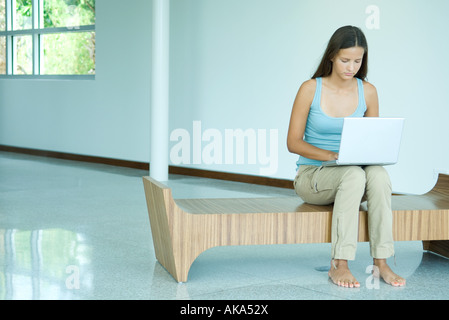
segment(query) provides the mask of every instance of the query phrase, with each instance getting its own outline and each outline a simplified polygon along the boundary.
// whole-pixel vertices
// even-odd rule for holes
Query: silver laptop
[[[339,152],[339,159],[334,161],[327,161],[323,162],[322,166],[351,165],[391,165],[397,163],[402,135],[404,118],[381,118],[367,117],[365,118],[345,118],[344,121]]]

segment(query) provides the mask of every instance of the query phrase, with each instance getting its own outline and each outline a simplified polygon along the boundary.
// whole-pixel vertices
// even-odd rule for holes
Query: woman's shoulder
[[[295,105],[300,105],[310,107],[315,95],[316,85],[316,81],[315,79],[311,79],[303,82],[300,87],[297,94],[295,101]]]
[[[363,82],[364,91],[367,93],[376,93],[377,91],[376,87],[371,83],[367,81],[363,80],[362,82]]]
[[[316,89],[317,83],[316,79],[311,79],[303,82],[299,90],[305,94],[310,95],[310,94],[314,95]]]
[[[367,109],[365,116],[371,116],[378,117],[379,115],[379,103],[377,91],[376,87],[372,84],[366,81],[363,82],[363,83],[365,99],[366,103]]]

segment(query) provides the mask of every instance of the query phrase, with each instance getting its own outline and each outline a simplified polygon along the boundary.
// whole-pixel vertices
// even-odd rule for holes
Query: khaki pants
[[[332,259],[354,260],[355,256],[358,236],[358,224],[360,204],[366,200],[368,209],[368,226],[370,246],[370,253],[373,258],[384,259],[394,255],[394,249],[392,232],[391,183],[387,172],[382,166],[368,166],[364,167],[356,166],[319,167],[307,165],[302,165],[298,171],[294,184],[296,193],[307,203],[318,205],[334,204],[332,219]]]

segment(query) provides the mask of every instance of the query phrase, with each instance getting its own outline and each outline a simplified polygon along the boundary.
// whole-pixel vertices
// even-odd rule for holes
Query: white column
[[[152,49],[152,81],[151,104],[150,161],[150,176],[159,181],[168,181],[169,138],[169,27],[170,15],[169,10],[170,4],[170,0],[153,0],[153,16]]]

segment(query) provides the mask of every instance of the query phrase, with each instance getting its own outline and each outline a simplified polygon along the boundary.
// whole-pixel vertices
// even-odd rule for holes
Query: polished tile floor
[[[188,283],[177,283],[155,259],[141,176],[148,175],[145,171],[0,152],[0,299],[190,299],[194,300],[261,299],[283,300],[314,299],[336,300],[341,299],[449,299],[449,259],[423,251],[420,242],[396,243],[396,272],[407,278],[407,287],[395,288],[371,278],[367,270],[371,262],[366,242],[359,245],[356,261],[351,263],[353,272],[363,286],[359,289],[343,289],[330,283],[327,276],[330,248],[328,244],[228,247],[213,248],[200,255],[191,267]],[[167,183],[173,190],[174,198],[205,197],[249,197],[293,195],[291,190],[180,176],[171,176]]]

